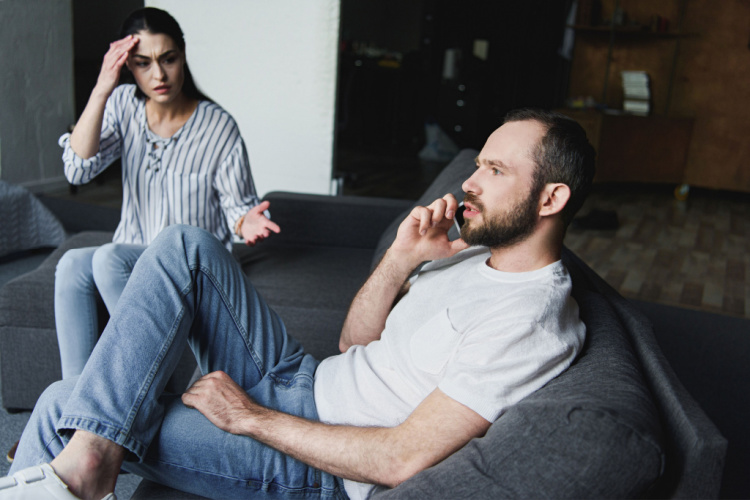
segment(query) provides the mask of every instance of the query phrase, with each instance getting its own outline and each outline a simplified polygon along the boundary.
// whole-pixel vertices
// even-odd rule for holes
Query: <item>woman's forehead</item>
[[[140,40],[133,53],[135,55],[142,55],[148,57],[159,56],[170,51],[179,50],[179,48],[174,40],[168,35],[161,33],[156,34],[146,31],[140,31],[135,36]]]

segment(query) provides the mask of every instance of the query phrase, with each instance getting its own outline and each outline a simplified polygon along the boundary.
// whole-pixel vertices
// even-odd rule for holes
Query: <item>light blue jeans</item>
[[[11,472],[48,461],[61,451],[74,429],[84,429],[125,447],[131,454],[123,469],[181,490],[215,498],[291,498],[346,498],[341,479],[303,464],[248,437],[233,435],[216,428],[199,411],[185,407],[178,396],[164,394],[165,386],[188,341],[203,373],[222,369],[262,405],[316,421],[318,417],[313,394],[313,376],[319,362],[304,352],[298,342],[288,335],[280,318],[263,301],[229,252],[213,235],[190,225],[166,228],[141,256],[107,326],[80,377],[58,381],[41,395],[22,437]]]
[[[65,253],[57,265],[55,279],[55,320],[62,367],[62,375],[64,379],[80,375],[99,338],[99,320],[97,310],[98,297],[100,294],[110,314],[114,309],[138,259],[146,247],[141,245],[108,243],[99,247],[90,247],[70,250]]]

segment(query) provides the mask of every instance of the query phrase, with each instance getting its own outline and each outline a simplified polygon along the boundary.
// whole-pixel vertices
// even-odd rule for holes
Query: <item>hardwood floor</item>
[[[584,217],[593,210],[615,211],[619,222],[619,228],[610,230],[598,230],[570,228],[564,242],[610,284],[626,297],[742,317],[750,317],[750,273],[750,194],[692,189],[686,201],[676,201],[670,186],[622,185],[595,186],[581,213]]]

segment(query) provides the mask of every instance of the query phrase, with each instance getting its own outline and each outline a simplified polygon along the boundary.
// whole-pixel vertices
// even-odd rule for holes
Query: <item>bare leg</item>
[[[73,494],[84,500],[99,500],[109,493],[113,492],[119,471],[125,456],[125,450],[111,441],[86,431],[78,430],[62,451],[50,464],[61,479],[66,483]]]

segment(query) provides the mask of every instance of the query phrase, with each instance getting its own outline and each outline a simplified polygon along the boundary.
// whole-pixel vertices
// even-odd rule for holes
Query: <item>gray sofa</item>
[[[485,437],[473,440],[452,456],[392,490],[379,490],[375,498],[588,498],[597,497],[710,498],[718,496],[727,442],[674,375],[659,348],[649,321],[567,249],[562,256],[573,278],[574,294],[589,332],[584,349],[569,370],[512,408],[494,423]],[[310,353],[321,358],[336,353],[338,334],[352,297],[394,237],[397,226],[412,203],[395,200],[270,193],[273,218],[283,231],[255,248],[237,247],[235,254],[252,281]],[[21,299],[51,304],[51,270],[61,254],[62,246],[37,271],[39,275],[15,280],[0,290],[0,354],[4,404],[28,407],[46,384],[60,375],[52,310],[29,314],[29,305],[11,306]],[[476,151],[465,150],[442,172],[417,203],[429,202],[448,191],[460,196],[460,184],[473,170]],[[145,480],[134,493],[134,498],[197,498]],[[82,233],[68,240],[63,247],[105,241],[107,233]],[[187,381],[193,369],[188,356],[173,386],[176,390]],[[33,383],[10,372],[28,367],[26,376],[36,376]],[[5,386],[9,379],[24,385],[22,389]],[[13,352],[4,352],[13,343]]]

